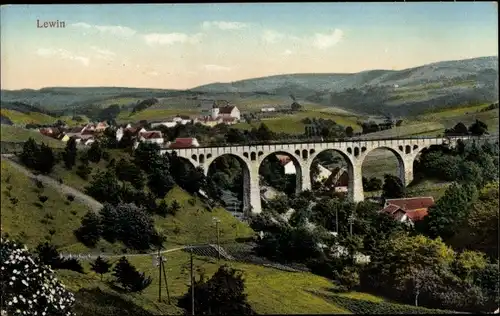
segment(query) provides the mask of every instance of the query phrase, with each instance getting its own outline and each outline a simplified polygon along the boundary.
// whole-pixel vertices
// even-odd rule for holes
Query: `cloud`
[[[158,72],[154,71],[151,71],[144,73],[149,76],[158,76],[159,74]]]
[[[265,30],[263,34],[262,35],[262,39],[267,42],[270,43],[274,43],[284,38],[285,36],[284,34],[271,30]]]
[[[178,43],[186,43],[195,44],[200,42],[202,34],[198,33],[199,34],[190,35],[182,33],[151,33],[143,36],[143,37],[147,44],[152,45],[170,45]]]
[[[97,53],[96,56],[97,58],[102,59],[112,59],[112,57],[116,56],[116,53],[113,52],[109,50],[100,48],[95,46],[91,46],[91,49],[95,51]]]
[[[335,29],[332,33],[328,34],[324,34],[316,33],[314,36],[313,41],[313,45],[320,49],[324,49],[329,48],[339,43],[343,38],[343,31],[339,29]]]
[[[222,72],[229,71],[232,69],[229,67],[223,66],[211,64],[208,64],[203,66],[203,69],[207,71],[213,71]]]
[[[288,56],[294,53],[290,50],[288,49],[286,50],[282,53],[282,54],[286,56]]]
[[[40,56],[45,57],[55,57],[63,59],[72,60],[80,62],[85,66],[89,66],[91,60],[87,57],[80,56],[63,49],[53,49],[41,48],[37,50],[37,54]]]
[[[93,29],[97,30],[102,33],[106,33],[117,36],[128,37],[135,35],[137,31],[131,28],[124,26],[114,25],[93,25],[86,23],[82,22],[79,22],[71,24],[71,26],[80,28],[89,29]]]
[[[206,21],[202,23],[202,27],[205,29],[209,29],[213,27],[218,28],[222,30],[237,30],[245,28],[248,26],[246,23],[239,22],[223,21]]]

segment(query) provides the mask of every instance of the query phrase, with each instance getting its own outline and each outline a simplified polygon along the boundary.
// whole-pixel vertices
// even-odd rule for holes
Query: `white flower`
[[[29,285],[27,281],[23,280],[22,279],[22,283],[26,286],[28,286]]]

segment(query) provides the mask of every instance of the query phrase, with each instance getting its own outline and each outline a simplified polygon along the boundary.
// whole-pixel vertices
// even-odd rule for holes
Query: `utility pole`
[[[338,216],[338,210],[337,208],[335,212],[336,216],[336,229],[337,237],[339,233],[339,229]]]
[[[171,302],[169,293],[168,282],[168,281],[165,269],[165,264],[163,263],[163,259],[162,257],[160,263],[162,268],[163,274],[164,280],[165,278],[165,283],[167,294],[168,303],[170,306]]]
[[[219,236],[220,238],[219,229],[219,224],[220,220],[216,217],[213,217],[213,221],[215,221],[216,227],[217,244],[217,248],[218,262],[220,262],[220,247]]]
[[[160,250],[161,248],[160,246],[158,249],[157,259],[158,261],[159,273],[159,279],[158,296],[158,302],[161,302],[161,286],[162,274],[161,276],[162,268],[162,263]]]
[[[193,248],[191,245],[190,262],[190,267],[191,285],[191,315],[195,315],[194,312],[195,308],[194,285],[194,276],[193,257]]]

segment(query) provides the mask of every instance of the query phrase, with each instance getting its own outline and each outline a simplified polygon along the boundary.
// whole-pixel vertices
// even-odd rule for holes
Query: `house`
[[[395,219],[401,222],[405,222],[411,225],[418,221],[422,220],[428,213],[428,208],[433,205],[434,205],[434,201],[433,197],[415,197],[411,198],[391,199],[385,200],[384,208],[380,211],[389,215]]]
[[[179,122],[171,120],[173,121],[168,121],[153,123],[151,123],[151,127],[154,128],[158,127],[159,126],[164,126],[168,128],[170,128],[174,127],[178,125],[178,123]]]
[[[209,117],[214,120],[221,118],[233,118],[233,120],[225,121],[230,123],[234,121],[238,121],[241,119],[241,115],[240,111],[236,106],[232,106],[225,100],[210,101],[206,100],[202,100],[200,107],[202,107],[201,118],[205,118]]]
[[[219,107],[218,110],[219,108],[218,115],[224,118],[233,118],[237,120],[240,120],[241,118],[241,114],[239,110],[236,106],[227,106],[223,107]]]
[[[196,138],[176,138],[174,142],[170,143],[168,143],[168,147],[172,149],[178,149],[187,148],[198,147],[200,146]]]
[[[319,173],[314,180],[320,182],[326,181],[331,175],[332,173],[331,171],[320,164],[317,164],[319,171]]]
[[[66,134],[69,137],[78,136],[82,135],[81,134],[85,129],[85,127],[81,127],[81,126],[79,127],[75,127],[67,131]]]
[[[100,122],[95,125],[95,131],[98,132],[103,132],[110,126],[106,123],[108,122],[102,121],[104,122]]]
[[[66,133],[61,133],[57,135],[56,134],[54,138],[63,142],[68,142],[71,137],[66,134]]]
[[[292,160],[289,156],[277,154],[276,156],[281,163],[284,167],[285,174],[296,174],[296,169],[294,164]]]
[[[143,127],[131,127],[129,123],[125,128],[121,127],[117,129],[116,133],[116,137],[117,141],[120,141],[122,138],[125,132],[126,131],[130,132],[133,137],[137,137],[140,133],[146,132],[146,129]]]
[[[347,169],[339,167],[337,167],[330,173],[332,174],[328,177],[324,183],[325,188],[332,188],[336,192],[344,193],[348,192],[349,177],[348,174]]]
[[[197,118],[192,122],[196,123],[194,124],[199,123],[206,126],[213,127],[219,124],[223,123],[223,119],[220,117],[215,118],[215,119],[210,116],[204,116],[206,117],[201,117]]]
[[[265,107],[261,109],[261,112],[275,112],[276,110],[276,108],[274,107]]]
[[[146,131],[144,132],[140,132],[138,138],[139,141],[142,142],[151,143],[155,143],[161,146],[164,142],[163,136],[161,131]]]

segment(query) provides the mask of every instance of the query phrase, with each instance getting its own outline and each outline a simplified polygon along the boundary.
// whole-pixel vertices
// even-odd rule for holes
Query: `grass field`
[[[403,125],[390,129],[368,134],[361,136],[364,138],[394,137],[415,136],[419,135],[424,136],[436,136],[439,134],[443,134],[444,130],[444,124],[437,122],[420,122],[411,121],[407,122],[404,122]]]
[[[35,112],[24,113],[13,110],[7,109],[0,109],[0,114],[8,118],[15,124],[20,124],[25,125],[29,123],[36,124],[52,124],[56,122],[57,118],[41,113]]]
[[[349,313],[349,311],[323,298],[313,294],[314,291],[326,291],[332,288],[333,284],[327,279],[308,273],[292,273],[255,265],[233,262],[226,262],[221,259],[221,264],[225,263],[242,271],[246,282],[246,291],[249,303],[258,314],[336,314]],[[70,271],[57,271],[59,277],[69,290],[76,291],[83,288],[91,288],[97,286],[107,293],[112,293],[125,299],[129,299],[136,304],[156,314],[182,314],[182,310],[174,306],[179,298],[187,292],[189,281],[189,254],[180,252],[168,253],[166,267],[169,284],[169,290],[172,301],[172,305],[167,304],[165,289],[162,291],[164,299],[162,303],[157,303],[159,280],[157,274],[157,268],[152,265],[152,260],[150,256],[128,258],[139,270],[154,278],[152,284],[141,294],[130,294],[126,296],[118,293],[112,289],[104,282],[100,282],[98,275],[90,271],[86,262],[85,269],[88,274],[83,275]],[[218,265],[215,259],[195,256],[194,264],[196,270],[203,270],[209,278],[217,269]],[[369,294],[353,292],[344,294],[341,296],[379,302],[384,300]],[[79,301],[77,293],[77,304],[96,304],[93,300]],[[107,308],[101,305],[100,309]]]
[[[65,143],[49,137],[45,136],[41,134],[36,130],[30,130],[19,127],[1,124],[1,142],[15,142],[21,143],[27,141],[30,137],[34,139],[38,144],[43,142],[51,147],[56,148],[61,148],[65,147]]]
[[[51,239],[56,246],[63,247],[78,243],[73,234],[73,230],[79,227],[81,218],[88,210],[84,205],[77,202],[78,201],[69,202],[66,197],[49,187],[39,189],[32,180],[12,167],[8,162],[2,159],[1,164],[1,178],[2,190],[1,195],[2,199],[1,208],[2,230],[13,236],[20,237],[31,248],[40,242],[44,241],[46,237],[50,237],[49,230],[53,229],[55,232]],[[41,203],[38,198],[38,194],[47,196],[48,200],[44,203]],[[10,197],[15,197],[19,202],[15,205],[10,201]]]
[[[442,197],[450,184],[451,186],[451,182],[447,182],[430,179],[420,181],[416,181],[412,183],[407,187],[406,191],[407,197],[432,196],[435,201]],[[383,191],[374,191],[372,192],[364,192],[365,198],[370,197],[380,197]]]
[[[149,121],[166,119],[173,116],[180,115],[195,115],[199,114],[199,111],[191,109],[176,109],[154,108],[150,108],[133,114],[129,111],[122,111],[117,118],[117,122],[121,123],[124,122],[136,122],[142,120],[147,120]]]
[[[252,122],[251,124],[245,123],[239,123],[234,125],[235,128],[247,130],[259,126],[261,122],[265,124],[274,132],[281,132],[295,135],[305,133],[305,124],[301,121],[306,118],[317,118],[330,119],[334,121],[338,124],[346,127],[351,126],[356,133],[362,129],[357,123],[357,117],[352,115],[340,114],[323,111],[323,107],[317,110],[307,110],[287,115],[280,115],[275,118],[263,119],[259,122]]]

